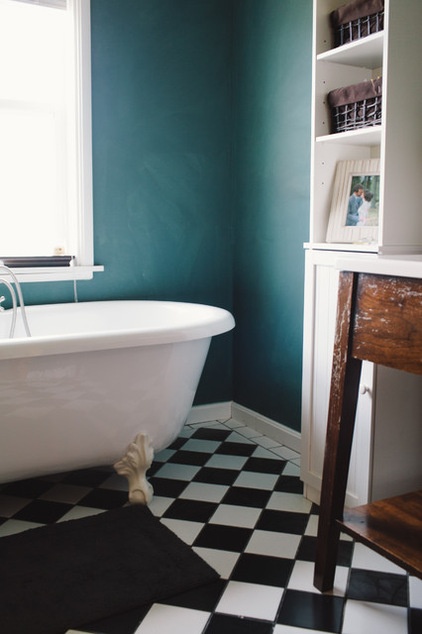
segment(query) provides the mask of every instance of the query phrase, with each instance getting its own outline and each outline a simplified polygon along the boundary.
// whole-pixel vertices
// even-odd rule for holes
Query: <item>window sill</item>
[[[58,267],[43,267],[13,268],[11,269],[18,279],[19,283],[34,282],[38,282],[86,280],[92,279],[95,272],[100,272],[104,271],[104,266],[100,265],[94,265],[92,266],[80,266]]]

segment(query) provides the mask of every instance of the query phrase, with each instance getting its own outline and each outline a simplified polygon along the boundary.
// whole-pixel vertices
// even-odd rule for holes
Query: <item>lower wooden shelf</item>
[[[344,510],[343,520],[338,522],[343,531],[408,571],[412,575],[422,578],[422,490],[382,500],[369,504]]]

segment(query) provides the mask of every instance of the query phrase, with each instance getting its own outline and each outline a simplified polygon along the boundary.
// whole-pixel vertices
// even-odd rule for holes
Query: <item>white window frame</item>
[[[75,103],[77,125],[74,138],[76,159],[75,213],[73,217],[77,227],[77,249],[76,260],[70,267],[41,267],[13,268],[14,272],[21,282],[35,282],[92,279],[94,272],[103,271],[104,267],[100,265],[94,265],[94,251],[92,169],[92,134],[91,111],[91,55],[90,0],[67,0],[69,8],[73,15],[75,40],[78,44],[76,48],[75,79],[76,88]]]

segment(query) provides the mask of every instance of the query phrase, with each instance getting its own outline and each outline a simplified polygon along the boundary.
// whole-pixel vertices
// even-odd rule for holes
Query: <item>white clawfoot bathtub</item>
[[[189,303],[128,300],[30,306],[26,310],[32,337],[26,338],[19,316],[14,339],[7,339],[12,311],[0,312],[0,483],[51,473],[115,463],[116,470],[128,477],[131,501],[149,502],[151,489],[144,476],[154,453],[166,447],[179,435],[190,410],[212,337],[234,328],[233,316],[224,309]]]

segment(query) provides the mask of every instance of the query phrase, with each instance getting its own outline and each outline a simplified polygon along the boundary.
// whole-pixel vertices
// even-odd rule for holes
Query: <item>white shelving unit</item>
[[[318,503],[321,484],[337,299],[338,259],[351,252],[354,257],[371,258],[422,253],[422,215],[420,191],[422,187],[422,84],[420,80],[422,56],[422,38],[419,31],[422,20],[422,0],[385,0],[384,30],[334,49],[329,14],[348,0],[314,0],[313,39],[313,66],[311,166],[310,241],[306,245],[302,426],[302,476],[307,497]],[[363,504],[373,499],[402,493],[421,486],[420,451],[422,444],[419,428],[414,422],[422,416],[422,378],[368,364],[364,368],[347,497],[348,505]],[[380,162],[380,196],[378,220],[378,240],[370,244],[326,243],[326,237],[332,199],[336,167],[339,161],[377,158]],[[342,133],[331,134],[327,93],[334,89],[381,77],[382,81],[382,124]],[[383,422],[383,438],[374,437],[374,422],[379,414],[388,419]],[[397,414],[397,407],[402,407],[402,427],[399,431],[390,410]],[[395,402],[391,403],[390,393],[393,384],[399,388],[394,393]]]

